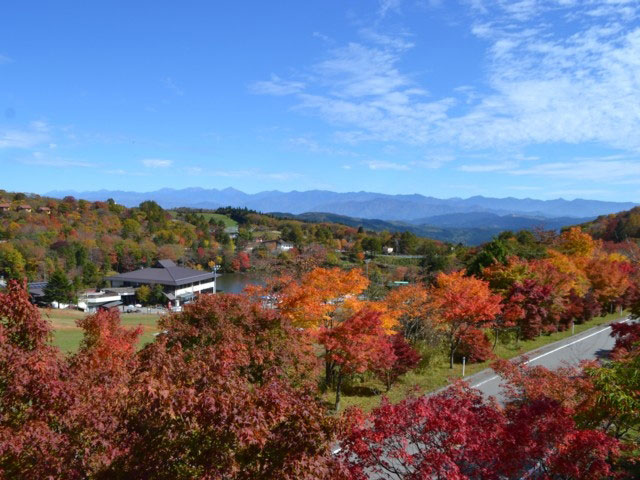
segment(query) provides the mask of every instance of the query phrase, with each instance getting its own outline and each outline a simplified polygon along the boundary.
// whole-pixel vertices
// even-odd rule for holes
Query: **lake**
[[[263,285],[266,283],[264,274],[248,273],[225,273],[216,279],[218,293],[241,293],[247,285]]]

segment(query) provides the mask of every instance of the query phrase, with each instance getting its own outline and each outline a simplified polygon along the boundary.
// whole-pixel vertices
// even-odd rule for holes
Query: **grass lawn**
[[[81,319],[87,315],[83,312],[72,310],[44,309],[40,309],[42,316],[51,320],[54,331],[53,345],[58,346],[63,352],[72,352],[76,351],[83,337],[82,330],[76,326],[76,320]],[[141,346],[153,340],[154,338],[153,333],[157,332],[157,321],[160,315],[154,314],[122,313],[121,316],[122,325],[130,327],[142,326],[143,330],[140,340]]]
[[[367,377],[360,382],[355,381],[345,387],[342,395],[341,410],[351,406],[357,406],[367,411],[379,405],[383,393],[392,402],[397,402],[403,399],[412,391],[426,392],[435,390],[446,385],[450,380],[461,377],[462,371],[462,364],[455,364],[453,369],[449,369],[449,361],[445,353],[434,356],[426,367],[408,373],[399,379],[389,392],[384,392],[385,388],[382,382]],[[504,345],[499,342],[495,352],[500,357],[509,359],[571,336],[571,330],[549,334],[529,341],[520,341],[518,348],[513,344]],[[584,324],[575,326],[575,334],[580,333],[590,328],[610,323],[627,315],[615,313],[602,317],[598,317]],[[465,377],[489,368],[491,362],[486,362],[466,365]],[[335,391],[326,391],[324,398],[328,405],[333,405],[335,397]]]
[[[237,222],[226,215],[208,212],[193,212],[204,217],[208,222],[212,217],[217,221],[221,221],[225,223],[225,227],[237,226]],[[172,217],[175,218],[177,217],[177,212],[174,210],[170,210],[169,212]]]

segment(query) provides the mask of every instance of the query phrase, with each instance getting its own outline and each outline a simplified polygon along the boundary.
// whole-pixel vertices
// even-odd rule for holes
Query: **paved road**
[[[564,340],[547,345],[537,350],[527,353],[527,364],[543,366],[550,369],[555,369],[565,365],[575,365],[584,360],[589,360],[601,357],[605,357],[614,345],[615,341],[610,335],[611,327],[607,325],[593,328]],[[501,397],[501,379],[490,368],[464,379],[473,387],[476,388],[488,396]],[[392,477],[370,475],[371,479],[379,480]],[[337,447],[333,453],[338,453],[341,449]],[[624,322],[629,322],[627,318]]]
[[[590,360],[606,356],[613,347],[615,342],[610,335],[611,327],[607,325],[593,328],[582,333],[527,353],[529,359],[526,363],[533,366],[543,366],[550,369],[554,369],[568,365],[575,365],[584,360]],[[501,380],[490,368],[464,379],[473,387],[478,389],[486,395],[500,398]],[[625,322],[630,321],[626,318]]]

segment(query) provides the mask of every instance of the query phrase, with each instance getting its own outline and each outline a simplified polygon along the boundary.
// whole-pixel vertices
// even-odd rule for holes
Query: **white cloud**
[[[414,145],[449,146],[465,149],[508,148],[553,143],[577,144],[590,143],[631,151],[640,151],[640,30],[637,21],[640,6],[638,1],[560,0],[472,0],[473,18],[470,30],[487,44],[487,76],[478,88],[452,86],[451,95],[430,96],[428,85],[419,84],[414,75],[399,68],[404,54],[412,45],[402,36],[391,37],[364,29],[359,32],[363,40],[329,50],[325,59],[308,68],[308,83],[283,80],[275,75],[253,92],[295,96],[295,110],[315,115],[338,127],[336,138],[349,143],[372,141],[405,143]],[[395,2],[382,2],[381,13],[397,7]]]
[[[500,162],[502,163],[484,164],[467,164],[459,166],[457,170],[464,172],[478,173],[489,172],[497,172],[512,169],[516,166],[513,162]]]
[[[270,80],[254,82],[249,88],[250,92],[256,94],[264,94],[278,96],[290,95],[301,92],[305,88],[305,84],[301,82],[288,80],[284,80],[272,73]]]
[[[234,178],[240,178],[249,177],[270,180],[284,181],[291,180],[303,177],[302,174],[295,172],[264,172],[258,169],[228,170],[211,170],[195,166],[193,167],[188,167],[184,170],[188,175]]]
[[[35,151],[30,158],[21,159],[20,162],[27,165],[31,165],[55,167],[77,167],[88,168],[97,166],[94,163],[83,161],[54,157],[48,157],[45,153]]]
[[[149,176],[149,174],[148,173],[140,172],[129,171],[122,169],[109,169],[111,170],[106,170],[103,172],[110,175],[127,176]]]
[[[409,166],[392,162],[372,160],[365,162],[369,169],[374,170],[388,170],[405,171],[409,171]]]
[[[640,178],[640,159],[611,160],[603,159],[579,159],[574,161],[542,163],[524,168],[516,168],[508,171],[509,174],[520,176],[535,176],[551,178],[569,179],[577,181],[611,182],[628,180],[632,178]]]
[[[172,92],[178,96],[184,96],[184,90],[176,84],[174,80],[170,77],[165,77],[163,80],[165,87],[172,91]]]
[[[10,148],[29,149],[49,141],[50,137],[48,125],[45,122],[37,121],[30,124],[31,128],[27,130],[7,129],[0,129],[0,148]]]
[[[412,165],[431,169],[435,169],[440,168],[444,165],[455,160],[456,156],[449,154],[429,154],[422,160],[412,162]]]
[[[149,158],[151,159],[144,159],[143,158],[142,163],[145,167],[152,168],[167,168],[173,165],[173,161],[164,159]]]
[[[400,3],[401,5],[401,0],[379,0],[379,6],[378,13],[380,17],[384,17],[391,11],[395,11],[395,12],[399,11]]]

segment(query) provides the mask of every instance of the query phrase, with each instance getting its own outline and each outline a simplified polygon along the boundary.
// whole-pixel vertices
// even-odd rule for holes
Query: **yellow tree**
[[[578,227],[571,227],[570,229],[566,230],[557,238],[556,243],[557,249],[561,252],[574,258],[574,262],[581,267],[584,267],[588,261],[593,255],[597,245],[593,239],[588,233],[584,232]]]

